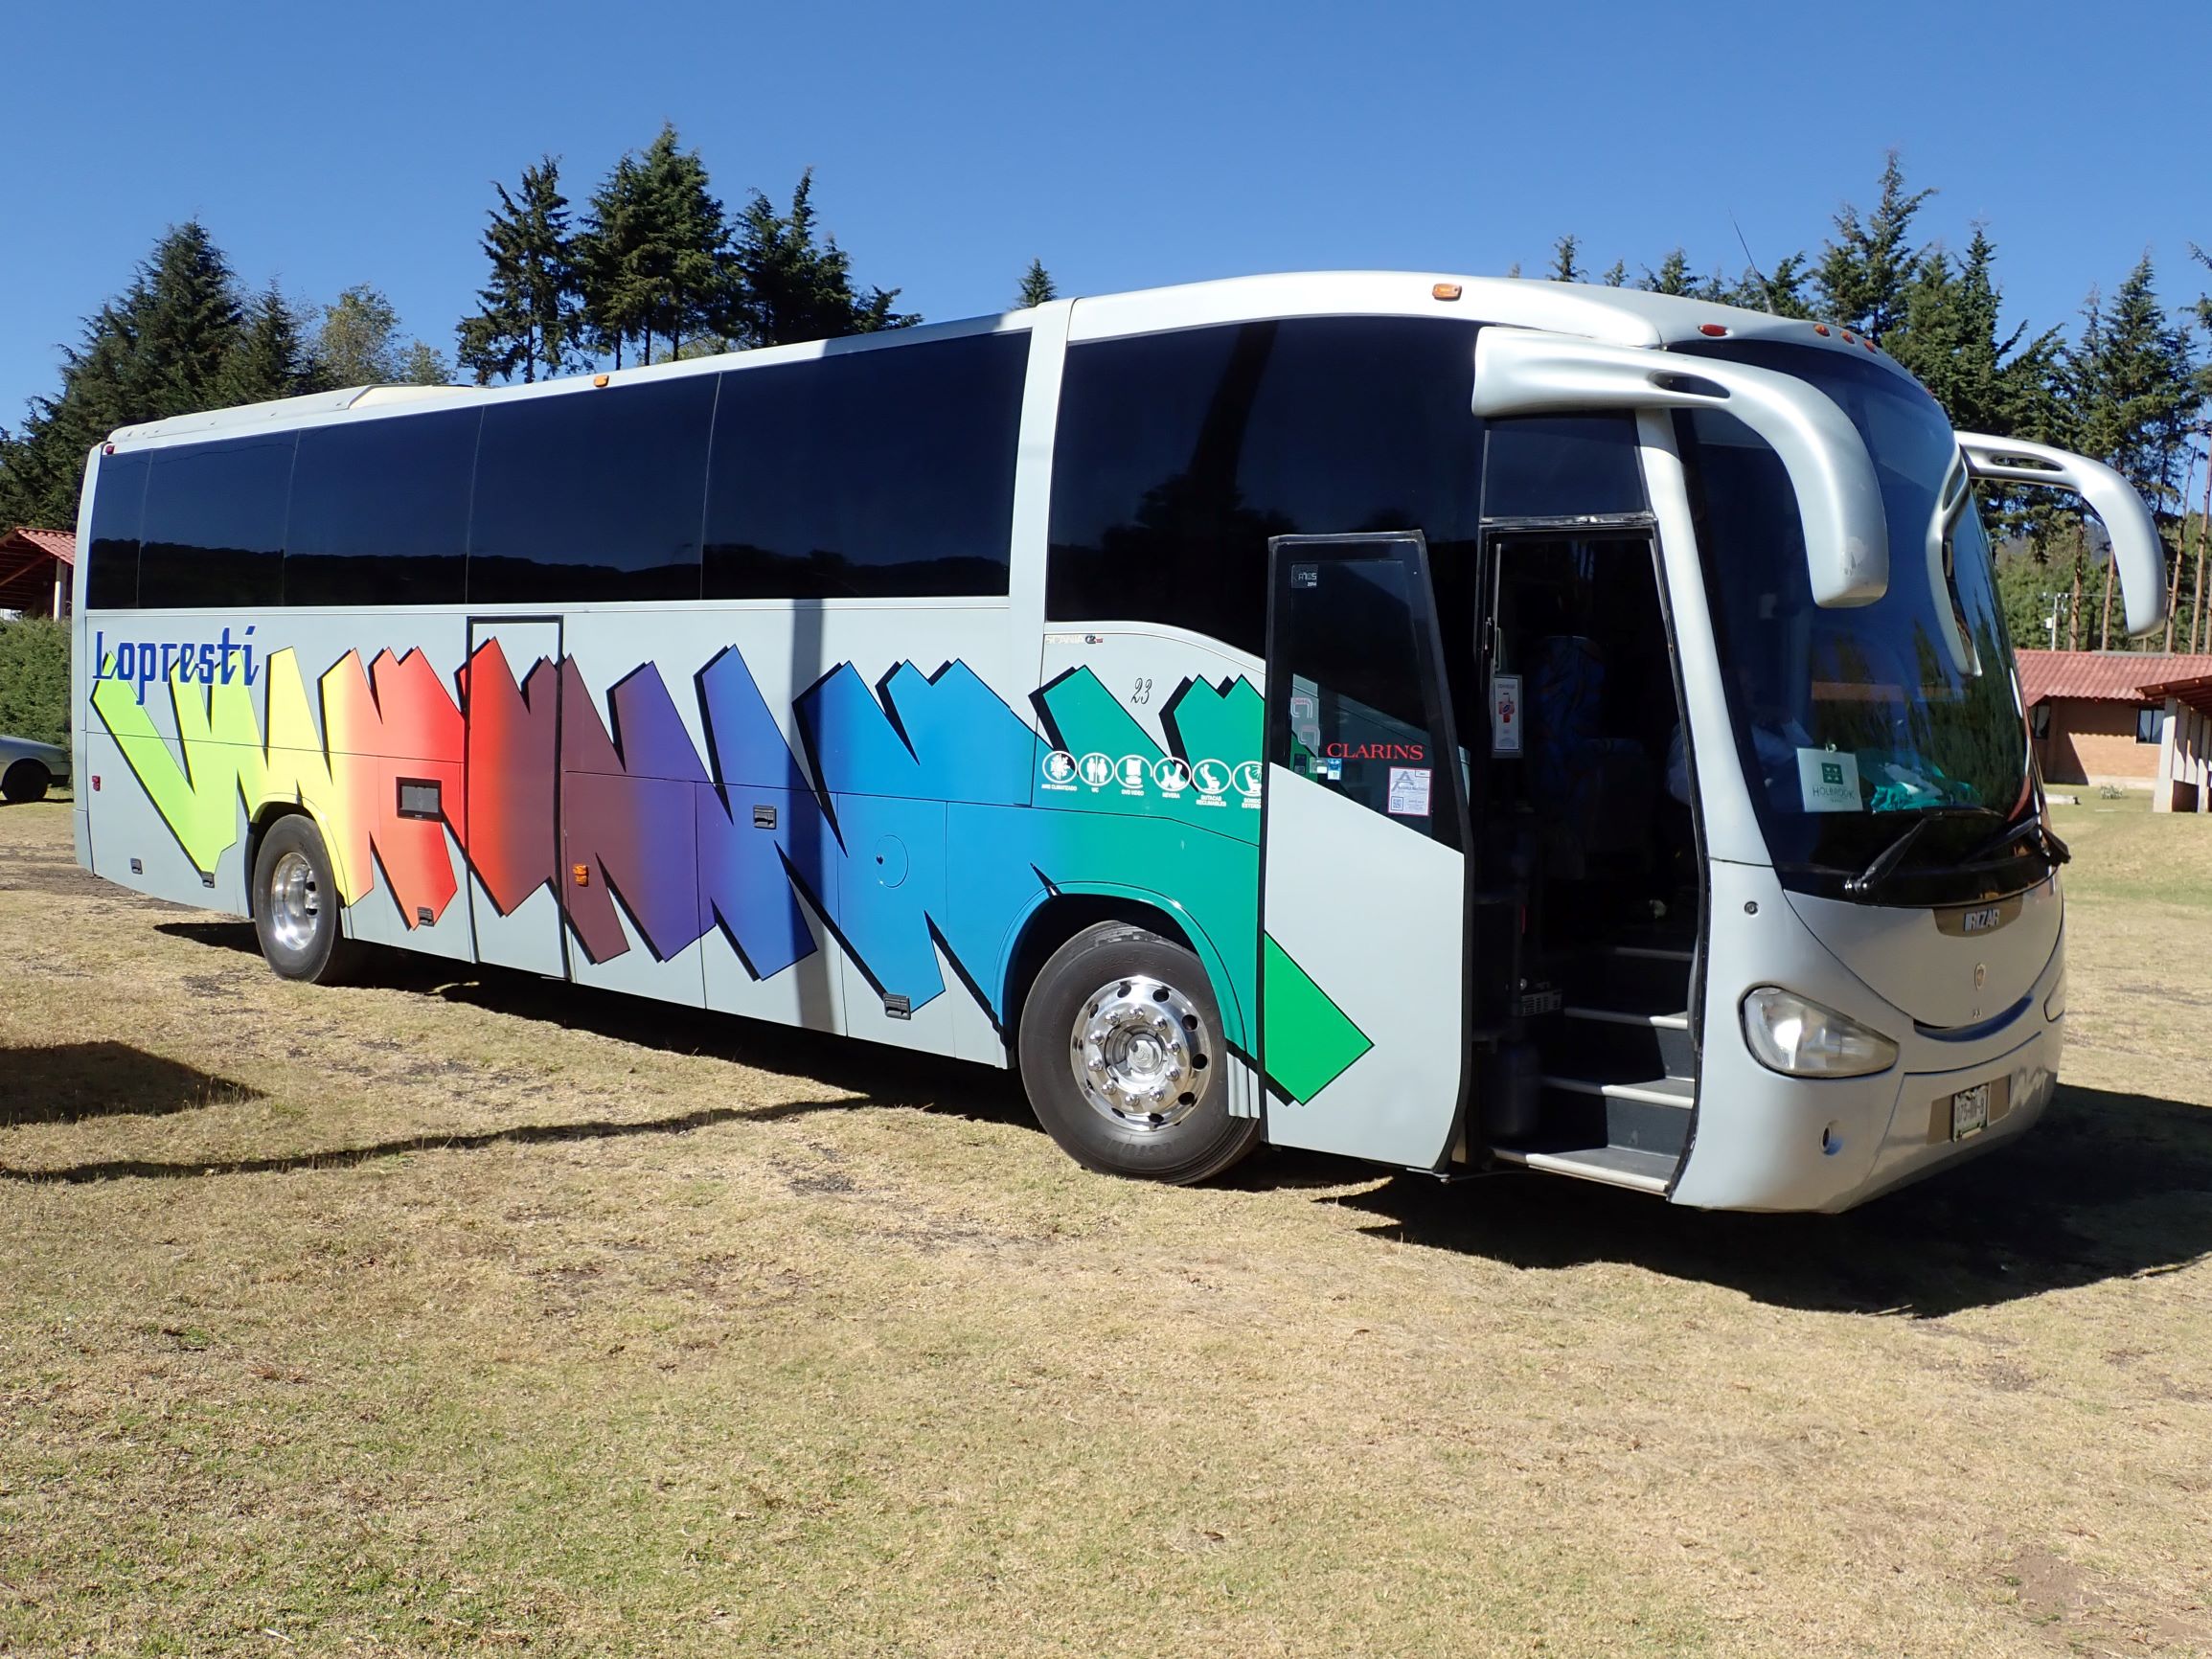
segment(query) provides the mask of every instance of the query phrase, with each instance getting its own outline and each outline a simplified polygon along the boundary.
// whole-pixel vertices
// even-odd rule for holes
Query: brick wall
[[[2135,741],[2137,712],[2134,704],[2115,701],[2052,698],[2048,736],[2034,744],[2045,780],[2054,784],[2083,784],[2107,779],[2155,782],[2159,754],[2159,744]]]

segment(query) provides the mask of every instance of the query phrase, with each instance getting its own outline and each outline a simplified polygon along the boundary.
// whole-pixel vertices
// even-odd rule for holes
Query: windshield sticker
[[[1423,817],[1430,815],[1430,787],[1432,768],[1394,767],[1389,770],[1387,810],[1390,815]]]
[[[1803,811],[1810,813],[1836,812],[1856,812],[1863,810],[1856,755],[1844,751],[1799,747],[1796,751]]]

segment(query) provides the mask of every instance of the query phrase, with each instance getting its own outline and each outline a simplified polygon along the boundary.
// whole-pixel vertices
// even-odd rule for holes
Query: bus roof
[[[1655,348],[1720,337],[1780,340],[1873,356],[1902,375],[1907,373],[1862,337],[1836,328],[1699,300],[1632,289],[1519,278],[1477,278],[1439,273],[1344,271],[1257,275],[1054,302],[1036,308],[826,341],[811,341],[501,387],[370,385],[193,414],[117,428],[107,442],[122,444],[217,437],[257,429],[285,428],[431,401],[453,404],[570,392],[591,385],[633,382],[820,357],[1003,330],[1027,330],[1057,311],[1064,316],[1071,343],[1269,318],[1364,314],[1441,316],[1577,335],[1620,345]]]

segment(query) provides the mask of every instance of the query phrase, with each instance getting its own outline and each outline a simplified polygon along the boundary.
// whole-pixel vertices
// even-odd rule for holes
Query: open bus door
[[[1442,684],[1442,653],[1425,543],[1419,533],[1278,537],[1271,540],[1262,854],[1260,1048],[1269,1141],[1428,1170],[1448,1156],[1468,1078],[1467,770]]]

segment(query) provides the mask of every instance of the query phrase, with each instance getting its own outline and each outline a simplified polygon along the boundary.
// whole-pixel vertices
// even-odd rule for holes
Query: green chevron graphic
[[[1263,936],[1263,1052],[1269,1080],[1295,1102],[1309,1102],[1371,1048],[1373,1043],[1270,936]]]

